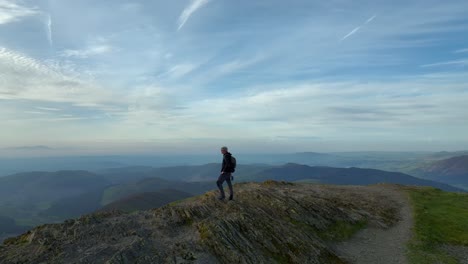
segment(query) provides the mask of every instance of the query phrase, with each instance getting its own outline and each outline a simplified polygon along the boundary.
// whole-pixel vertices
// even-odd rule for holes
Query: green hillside
[[[410,245],[410,259],[413,264],[426,263],[442,263],[453,264],[460,263],[453,253],[449,254],[448,250],[455,249],[454,251],[463,251],[468,252],[468,194],[444,192],[433,188],[425,188],[415,189],[409,189],[410,196],[413,202],[415,223],[414,234],[414,238]]]

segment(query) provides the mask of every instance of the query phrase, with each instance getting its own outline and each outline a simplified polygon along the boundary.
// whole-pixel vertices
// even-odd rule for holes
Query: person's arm
[[[226,160],[225,155],[223,155],[223,159],[222,163],[221,174],[224,174],[225,173],[226,165]]]

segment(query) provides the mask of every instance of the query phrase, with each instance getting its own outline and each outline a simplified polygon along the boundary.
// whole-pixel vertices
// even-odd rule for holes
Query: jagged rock
[[[61,224],[42,225],[18,237],[6,240],[0,248],[0,263],[167,263],[344,263],[333,251],[330,246],[331,240],[341,238],[342,232],[364,224],[388,227],[397,221],[398,204],[378,191],[386,186],[362,187],[341,187],[268,181],[263,183],[245,183],[235,185],[236,200],[231,202],[216,200],[217,192],[209,192],[201,196],[170,204],[161,208],[129,214],[116,211],[87,215],[75,220],[68,220]]]

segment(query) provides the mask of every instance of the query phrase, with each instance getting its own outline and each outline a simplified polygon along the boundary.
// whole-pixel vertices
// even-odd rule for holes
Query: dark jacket
[[[232,173],[234,170],[232,165],[231,158],[232,154],[228,152],[227,153],[223,155],[223,159],[221,171],[222,172],[224,171],[226,173]]]

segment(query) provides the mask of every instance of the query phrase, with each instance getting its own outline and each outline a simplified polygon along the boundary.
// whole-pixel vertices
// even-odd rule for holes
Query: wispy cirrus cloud
[[[24,111],[24,113],[29,114],[39,115],[43,115],[47,113],[46,112],[34,111]]]
[[[50,46],[53,46],[52,28],[52,19],[50,14],[48,14],[46,20],[46,26],[47,38]]]
[[[286,84],[282,85],[268,86],[261,90],[250,93],[237,94],[235,102],[228,98],[208,99],[193,103],[187,111],[199,117],[200,122],[205,123],[208,128],[212,123],[221,126],[236,123],[238,128],[229,127],[228,135],[239,133],[236,129],[241,129],[246,136],[254,137],[258,135],[265,137],[274,137],[278,135],[289,135],[291,130],[298,136],[315,136],[329,138],[359,137],[363,134],[377,138],[383,135],[388,139],[401,137],[402,140],[409,132],[400,131],[394,128],[403,125],[415,134],[434,123],[439,124],[448,124],[463,117],[466,113],[462,106],[468,98],[468,94],[462,92],[464,88],[459,86],[457,78],[468,78],[463,75],[455,76],[447,75],[436,80],[432,78],[420,76],[416,79],[383,83],[378,81],[365,84],[356,82],[336,83],[323,83],[295,85]],[[463,137],[463,133],[454,133],[459,140]],[[439,88],[442,82],[446,89],[442,92]],[[253,122],[262,125],[254,126],[248,124]],[[369,97],[373,98],[372,102],[365,99]],[[262,127],[269,127],[267,132]],[[212,109],[217,109],[215,114]]]
[[[48,107],[36,107],[36,109],[40,110],[49,111],[53,111],[53,112],[57,111],[61,111],[61,109]]]
[[[344,36],[341,40],[342,41],[353,35],[360,30],[361,27],[360,26],[355,28],[354,29]]]
[[[61,54],[61,56],[66,57],[72,57],[76,58],[85,59],[93,56],[105,54],[113,51],[114,49],[112,46],[104,44],[98,44],[94,45],[90,45],[84,49],[77,49],[73,50],[73,49],[64,50]]]
[[[177,79],[182,77],[188,74],[197,68],[198,66],[194,64],[188,63],[184,63],[186,64],[179,64],[175,65],[172,67],[166,72],[159,76],[160,77],[167,77],[171,79]]]
[[[435,63],[421,65],[421,67],[426,68],[432,67],[449,66],[464,66],[468,65],[468,59],[462,59],[458,60],[447,61]]]
[[[367,24],[373,21],[377,16],[375,15],[371,17],[364,23]]]
[[[185,25],[188,20],[196,11],[204,6],[210,2],[212,0],[191,0],[190,4],[187,6],[186,6],[179,17],[178,22],[178,30],[179,30]]]
[[[343,37],[340,41],[342,41],[348,38],[356,33],[365,25],[373,21],[373,20],[378,16],[374,15],[373,16],[366,20],[363,25],[359,26],[355,28]]]
[[[19,1],[13,0],[1,0],[0,3],[0,24],[5,24],[17,21],[25,17],[36,15],[40,13],[40,11],[36,8],[27,7],[23,5],[21,5]]]
[[[95,142],[104,138],[117,142],[172,138],[175,147],[185,138],[231,139],[254,143],[268,137],[283,141],[296,140],[297,149],[306,148],[307,138],[339,139],[360,145],[363,136],[381,142],[391,139],[417,140],[423,132],[441,140],[448,138],[454,141],[463,139],[468,127],[458,121],[466,119],[467,77],[464,70],[467,51],[461,36],[467,34],[466,13],[468,2],[460,0],[430,0],[423,6],[416,0],[387,2],[351,1],[344,7],[335,0],[322,4],[316,1],[299,0],[286,3],[281,0],[235,2],[200,0],[170,1],[141,1],[137,4],[127,4],[129,0],[101,1],[51,1],[17,0],[17,5],[38,3],[38,17],[3,27],[0,31],[1,44],[9,49],[0,49],[0,120],[6,122],[0,136],[3,142],[31,141],[35,145],[49,139],[75,142],[85,139]],[[47,133],[40,129],[43,121],[50,121]],[[194,32],[188,31],[191,22],[200,27]],[[208,18],[217,23],[205,23]]]
[[[265,58],[262,56],[256,56],[256,57],[249,59],[241,60],[243,59],[237,59],[218,66],[217,69],[218,73],[222,75],[234,73],[243,69],[251,66],[259,62]]]
[[[4,48],[0,48],[0,83],[0,99],[9,100],[27,100],[39,102],[58,102],[63,103],[96,105],[104,103],[110,103],[118,101],[117,97],[112,96],[113,92],[104,90],[94,83],[85,81],[87,79],[68,73],[68,69],[64,69],[60,68],[55,65],[50,65],[17,52]],[[52,111],[52,108],[47,109]]]

